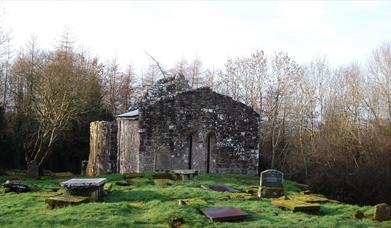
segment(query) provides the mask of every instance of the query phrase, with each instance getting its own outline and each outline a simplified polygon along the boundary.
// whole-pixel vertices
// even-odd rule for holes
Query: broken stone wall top
[[[189,85],[189,83],[182,74],[176,74],[176,75],[158,80],[154,85],[147,90],[142,99],[142,103],[148,103],[148,102],[156,100],[162,97],[170,95],[174,95],[179,92],[185,91],[191,89]]]

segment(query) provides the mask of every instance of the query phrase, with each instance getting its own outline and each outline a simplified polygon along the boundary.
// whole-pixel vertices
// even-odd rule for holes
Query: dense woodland
[[[335,67],[329,65],[326,57],[319,57],[306,64],[299,64],[285,52],[265,53],[261,50],[255,50],[246,57],[228,58],[222,69],[209,69],[203,66],[201,59],[197,57],[192,60],[180,59],[175,66],[163,66],[157,56],[151,57],[151,64],[140,74],[136,74],[134,66],[120,67],[114,59],[109,61],[98,59],[78,48],[66,31],[52,51],[40,49],[37,38],[31,38],[23,48],[11,47],[8,35],[2,32],[0,43],[0,169],[14,168],[25,169],[32,165],[56,171],[69,170],[76,173],[80,171],[81,161],[88,158],[89,122],[99,120],[110,120],[117,114],[129,110],[147,88],[157,80],[171,73],[183,73],[193,88],[208,86],[220,93],[228,95],[254,108],[261,116],[261,153],[260,161],[262,169],[271,168],[282,170],[287,178],[309,184],[316,190],[346,202],[365,203],[391,202],[391,44],[381,44],[365,62]]]

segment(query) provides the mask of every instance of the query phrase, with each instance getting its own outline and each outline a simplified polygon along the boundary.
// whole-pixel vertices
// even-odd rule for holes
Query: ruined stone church
[[[90,152],[87,170],[87,175],[95,175],[110,172],[117,172],[121,173],[151,171],[161,171],[181,169],[194,169],[206,173],[225,173],[256,175],[258,171],[259,147],[259,140],[258,127],[259,115],[250,107],[227,96],[217,93],[206,87],[191,89],[183,75],[174,75],[160,80],[146,92],[136,109],[117,116],[115,122],[97,122],[91,123]]]

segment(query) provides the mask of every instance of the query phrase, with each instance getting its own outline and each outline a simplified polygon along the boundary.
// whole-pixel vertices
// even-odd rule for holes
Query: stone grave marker
[[[320,210],[320,204],[309,203],[302,201],[291,199],[286,196],[275,199],[272,202],[273,205],[290,210],[294,212],[303,212],[313,214],[319,214]]]
[[[213,208],[201,209],[201,212],[207,217],[213,221],[220,221],[218,222],[227,221],[238,221],[243,220],[247,218],[248,214],[242,211],[238,208],[228,206],[228,207]]]
[[[191,180],[197,177],[199,172],[198,170],[188,169],[184,169],[186,170],[172,170],[172,172],[176,175],[177,179],[186,180]]]
[[[4,184],[3,183],[5,193],[11,192],[15,192],[19,193],[24,192],[28,192],[32,191],[32,186],[19,182],[7,180]]]
[[[261,198],[272,198],[279,197],[283,195],[284,195],[283,186],[283,173],[277,170],[271,169],[269,169],[262,172],[261,171],[260,180],[260,185],[258,191],[258,196]]]
[[[240,191],[238,190],[233,188],[227,185],[223,184],[207,184],[205,185],[201,185],[201,188],[208,190],[221,192],[225,192],[236,193]]]
[[[88,197],[92,200],[94,201],[98,201],[102,199],[104,197],[105,193],[104,189],[104,185],[107,181],[107,179],[105,178],[89,178],[77,179],[75,178],[61,183],[61,186],[65,188],[65,192],[64,195],[67,196],[84,196]]]
[[[379,204],[375,205],[374,213],[373,218],[375,220],[380,221],[384,221],[391,220],[391,206],[385,203],[381,203],[383,204]]]

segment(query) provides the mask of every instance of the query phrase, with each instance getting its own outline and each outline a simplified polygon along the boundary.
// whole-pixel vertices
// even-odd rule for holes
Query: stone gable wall
[[[208,88],[201,88],[197,89],[179,92],[172,96],[165,96],[154,100],[140,107],[139,124],[140,144],[139,171],[156,170],[189,169],[189,160],[190,134],[192,142],[192,158],[191,167],[206,172],[207,152],[207,134],[215,134],[216,142],[210,155],[209,169],[211,173],[230,173],[256,175],[258,170],[258,144],[259,140],[258,127],[258,114],[249,107],[226,96],[214,92]]]

